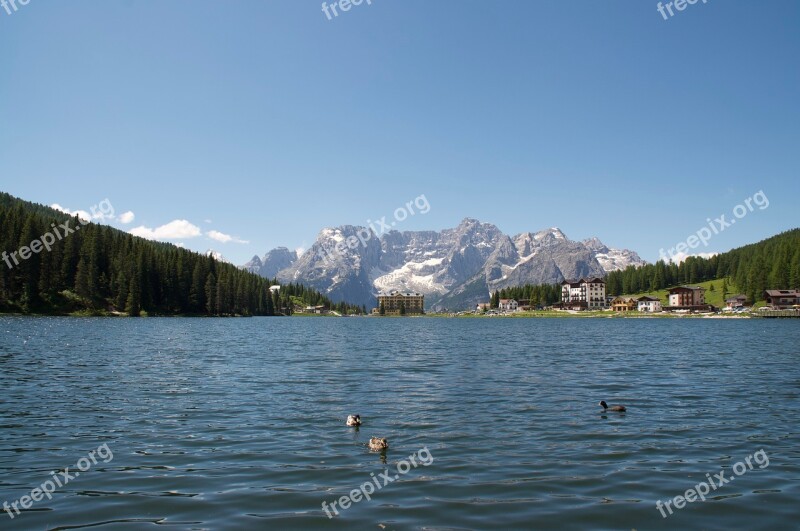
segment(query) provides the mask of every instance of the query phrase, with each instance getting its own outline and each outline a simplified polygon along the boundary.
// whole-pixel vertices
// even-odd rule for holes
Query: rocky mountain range
[[[375,294],[381,291],[398,290],[425,293],[427,309],[465,309],[487,300],[490,293],[497,289],[529,283],[533,284],[556,283],[565,279],[586,276],[601,276],[610,271],[645,263],[634,251],[607,248],[597,237],[580,242],[571,240],[557,228],[508,236],[491,224],[468,218],[454,228],[440,231],[390,231],[380,237],[365,227],[349,226],[322,229],[313,246],[300,256],[285,248],[274,249],[261,258],[256,256],[242,267],[269,278],[277,277],[281,282],[300,282],[318,289],[334,300],[344,300],[372,308],[376,303]]]
[[[291,251],[285,247],[280,247],[270,251],[262,258],[255,256],[248,262],[242,266],[242,268],[266,278],[275,278],[279,272],[292,266],[297,261],[298,257],[296,251]]]

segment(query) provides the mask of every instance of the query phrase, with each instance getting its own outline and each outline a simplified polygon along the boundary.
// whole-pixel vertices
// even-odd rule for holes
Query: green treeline
[[[334,304],[318,292],[298,284],[290,284],[272,292],[269,287],[277,283],[206,256],[169,244],[145,240],[108,226],[82,222],[77,218],[47,207],[20,200],[6,193],[0,193],[0,251],[4,252],[0,266],[0,312],[47,313],[67,313],[85,311],[97,313],[122,312],[135,317],[144,312],[151,315],[271,315],[290,314],[298,305],[319,305],[345,313],[361,313],[361,308],[343,303]],[[28,252],[19,253],[22,248],[31,248]]]
[[[550,306],[560,300],[561,296],[561,286],[558,284],[533,285],[527,284],[522,286],[510,287],[495,291],[491,298],[490,305],[491,308],[497,308],[501,299],[513,299],[518,301],[529,301],[529,306],[538,307]]]
[[[800,229],[793,229],[757,243],[738,248],[709,258],[693,257],[687,258],[681,265],[659,261],[655,264],[636,267],[629,267],[623,271],[610,272],[606,278],[608,295],[632,294],[657,290],[684,284],[692,284],[715,279],[728,278],[752,301],[762,300],[764,289],[800,289]]]

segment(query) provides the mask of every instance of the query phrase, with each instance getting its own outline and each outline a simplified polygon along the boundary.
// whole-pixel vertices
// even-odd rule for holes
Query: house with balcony
[[[632,297],[623,297],[619,296],[612,300],[611,307],[614,312],[627,312],[636,311],[637,307],[637,299]]]
[[[513,299],[500,299],[498,307],[499,311],[517,311],[519,306],[518,302]]]
[[[800,306],[800,290],[766,290],[764,293],[764,297],[768,306],[774,309],[782,310],[785,309],[792,309],[796,306]]]
[[[726,310],[734,310],[739,309],[745,307],[747,300],[747,296],[740,294],[728,298],[725,300]]]
[[[565,309],[582,310],[600,310],[606,308],[606,285],[605,280],[599,277],[583,278],[577,280],[565,280],[561,283],[562,291],[561,303],[557,306]]]
[[[517,299],[518,305],[518,311],[532,311],[536,309],[535,305],[534,305],[532,300],[528,299]]]
[[[643,296],[636,299],[637,305],[637,311],[642,312],[654,313],[662,311],[662,303],[660,299],[656,297],[648,296]]]

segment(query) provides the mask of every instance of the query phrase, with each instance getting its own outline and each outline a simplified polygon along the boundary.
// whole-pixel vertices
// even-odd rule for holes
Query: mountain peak
[[[520,236],[530,235],[528,237],[536,241],[547,240],[553,240],[570,241],[568,237],[557,227],[552,227],[547,229],[541,230],[535,233],[524,233]]]
[[[207,256],[212,257],[216,260],[220,262],[228,263],[232,263],[224,257],[221,253],[213,249],[208,249],[205,254]]]
[[[255,256],[248,262],[242,266],[242,268],[266,278],[272,278],[276,277],[278,272],[294,264],[298,260],[297,251],[291,251],[286,247],[277,247],[265,254],[263,258]]]
[[[609,251],[608,247],[597,237],[592,237],[582,241],[582,243],[592,250],[598,252],[603,252],[605,253]]]

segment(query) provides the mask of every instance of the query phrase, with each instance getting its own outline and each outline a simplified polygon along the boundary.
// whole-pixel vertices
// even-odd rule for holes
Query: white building
[[[652,297],[648,296],[644,296],[637,299],[637,310],[640,312],[662,312],[662,304],[659,298]]]
[[[577,309],[602,309],[606,308],[606,286],[605,282],[602,278],[597,277],[593,278],[583,278],[576,281],[572,281],[566,280],[562,282],[562,306]]]
[[[518,302],[513,299],[500,299],[498,309],[502,311],[517,311],[518,307]]]

